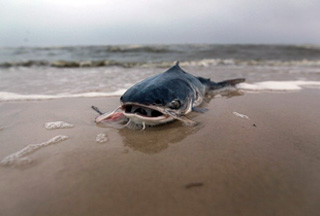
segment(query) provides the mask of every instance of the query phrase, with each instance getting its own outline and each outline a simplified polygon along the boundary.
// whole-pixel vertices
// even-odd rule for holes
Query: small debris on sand
[[[204,185],[204,183],[200,182],[196,182],[194,183],[190,183],[186,185],[185,186],[186,189],[189,189],[195,187],[200,187]]]

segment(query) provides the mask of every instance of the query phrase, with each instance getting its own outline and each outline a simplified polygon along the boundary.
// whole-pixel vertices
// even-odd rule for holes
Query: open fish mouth
[[[153,105],[147,105],[131,102],[127,102],[129,103],[124,103],[120,106],[115,109],[114,111],[106,113],[102,113],[95,107],[91,107],[95,110],[100,114],[95,120],[96,123],[100,123],[107,124],[115,126],[115,124],[121,125],[123,126],[116,126],[119,128],[127,127],[133,129],[144,129],[148,126],[154,126],[170,122],[174,120],[178,120],[182,122],[187,126],[193,126],[197,124],[197,122],[191,120],[182,115],[180,115],[175,111],[172,110],[165,107]]]
[[[152,105],[145,105],[137,103],[125,103],[120,106],[111,112],[102,114],[95,119],[96,123],[101,123],[101,122],[105,123],[112,122],[120,122],[124,124],[134,123],[135,124],[144,126],[153,126],[166,123],[174,120],[174,118],[165,112],[165,108]]]
[[[134,104],[136,103],[130,104],[131,103],[123,105],[122,106],[122,110],[124,110],[124,114],[129,116],[132,115],[132,114],[141,116],[143,118],[154,118],[161,117],[165,114],[159,111],[148,107],[149,106],[145,106],[138,104]]]
[[[157,106],[151,105],[145,105],[137,103],[126,103],[121,106],[121,107],[123,111],[123,115],[125,116],[131,121],[137,124],[147,125],[148,126],[152,126],[162,124],[174,120],[174,118],[166,113],[165,108]]]

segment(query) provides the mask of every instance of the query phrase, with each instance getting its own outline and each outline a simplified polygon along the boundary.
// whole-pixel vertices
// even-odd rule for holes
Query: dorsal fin
[[[174,67],[175,67],[183,72],[186,72],[184,71],[183,70],[180,66],[179,64],[181,63],[178,61],[176,61],[176,63]]]
[[[179,61],[177,61],[174,66],[173,66],[166,71],[167,72],[181,72],[185,73],[186,72],[182,70],[179,65]]]

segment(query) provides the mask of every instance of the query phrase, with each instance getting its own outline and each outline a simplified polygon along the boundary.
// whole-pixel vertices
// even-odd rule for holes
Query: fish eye
[[[169,108],[174,109],[179,109],[181,107],[181,103],[180,100],[176,99],[174,99],[171,103],[170,101]]]

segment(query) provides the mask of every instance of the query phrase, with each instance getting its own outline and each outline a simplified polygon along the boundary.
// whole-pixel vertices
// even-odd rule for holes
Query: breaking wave
[[[48,67],[67,68],[90,67],[100,67],[117,66],[122,67],[129,68],[141,65],[141,63],[137,62],[121,62],[105,60],[93,61],[87,60],[89,61],[67,61],[63,60],[59,61],[54,61],[50,62],[48,61],[34,60],[30,60],[28,61],[24,61],[10,62],[0,63],[0,67],[8,68],[9,67],[31,67],[44,66]]]
[[[155,67],[164,68],[172,66],[174,63],[173,61],[153,62],[123,62],[110,60],[78,61],[51,61],[53,62],[45,61],[30,60],[28,61],[24,61],[8,62],[0,63],[0,67],[4,68],[15,67],[42,67],[70,68],[91,67],[109,67],[116,66],[126,68],[140,67],[149,68]],[[320,60],[293,60],[289,61],[271,60],[250,60],[228,59],[221,59],[208,59],[185,61],[180,61],[180,65],[185,66],[194,66],[205,67],[225,65],[238,66],[320,66]]]
[[[153,46],[135,45],[126,45],[122,46],[106,46],[105,49],[106,50],[110,52],[119,52],[124,53],[129,52],[127,53],[133,52],[137,52],[146,53],[144,52],[153,53],[166,53],[171,52],[171,51],[168,46]]]
[[[220,65],[290,65],[313,65],[320,66],[320,47],[315,45],[234,45],[198,44],[182,44],[160,45],[125,45],[93,46],[77,46],[55,47],[0,47],[0,67],[31,67],[35,66],[54,67],[106,67],[110,66],[129,67],[165,67],[172,65],[172,62],[179,61],[186,65],[197,65],[201,66]]]

